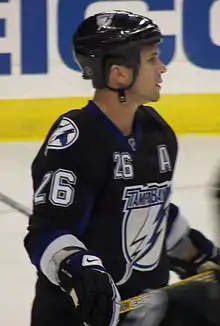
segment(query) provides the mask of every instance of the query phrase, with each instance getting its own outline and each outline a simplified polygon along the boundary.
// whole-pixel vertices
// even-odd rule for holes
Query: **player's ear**
[[[132,79],[132,69],[130,69],[124,66],[120,65],[112,65],[110,69],[109,76],[109,86],[114,87],[123,87],[130,84],[130,83]]]

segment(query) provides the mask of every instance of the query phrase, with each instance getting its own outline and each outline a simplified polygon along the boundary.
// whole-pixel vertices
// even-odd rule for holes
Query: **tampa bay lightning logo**
[[[105,14],[101,14],[96,17],[96,21],[98,26],[98,30],[103,29],[101,28],[105,28],[111,25],[112,24],[112,20],[114,16],[114,13],[109,13]]]
[[[122,246],[123,252],[126,262],[126,268],[123,278],[116,284],[120,285],[126,282],[130,277],[132,273],[132,270],[145,271],[149,271],[155,269],[159,262],[161,252],[164,242],[166,227],[166,214],[169,201],[170,189],[170,182],[148,184],[147,186],[137,186],[125,187],[123,195],[123,200],[125,201],[124,210],[124,216],[122,226]]]
[[[64,149],[72,145],[77,139],[79,135],[79,131],[77,126],[73,121],[66,117],[63,117],[58,126],[54,132],[53,132],[48,141],[46,150],[47,149],[58,149],[56,150]]]

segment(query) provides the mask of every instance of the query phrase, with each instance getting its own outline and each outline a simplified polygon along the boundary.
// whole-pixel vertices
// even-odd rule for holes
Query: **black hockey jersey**
[[[61,116],[52,127],[32,165],[32,172],[34,192],[33,204],[33,213],[30,219],[29,232],[25,240],[25,245],[33,263],[40,269],[41,265],[40,261],[45,248],[57,238],[64,235],[72,234],[88,248],[101,258],[106,269],[112,276],[119,288],[122,298],[126,298],[138,294],[144,289],[160,287],[167,283],[169,271],[165,240],[168,229],[169,204],[172,179],[177,153],[177,141],[174,133],[170,127],[153,108],[142,106],[136,112],[132,137],[132,142],[124,135],[91,100],[86,107],[80,110],[73,110]]]

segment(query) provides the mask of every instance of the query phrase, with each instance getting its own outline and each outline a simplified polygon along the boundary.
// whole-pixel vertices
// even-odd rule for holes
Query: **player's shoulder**
[[[92,119],[89,118],[85,110],[81,109],[73,109],[63,114],[56,119],[51,128],[47,136],[46,141],[47,145],[47,149],[63,149],[71,147],[75,142],[77,145],[81,144],[87,145],[85,144],[91,143],[93,136],[94,123]]]
[[[148,119],[154,120],[155,122],[163,124],[167,124],[167,123],[164,119],[158,112],[158,111],[151,106],[144,105],[140,105],[138,109],[143,120]]]
[[[77,129],[78,129],[78,131],[82,130],[84,131],[88,129],[88,131],[91,129],[95,122],[89,116],[86,110],[83,109],[85,108],[82,108],[78,109],[74,109],[70,110],[63,114],[57,119],[56,124],[59,123],[60,125],[61,121],[67,121]]]
[[[166,130],[174,135],[175,134],[172,128],[168,122],[158,113],[158,111],[151,106],[144,105],[140,105],[142,106],[139,106],[138,111],[142,121],[145,123],[145,120],[148,124],[150,120],[150,122],[156,126],[154,127],[161,128],[166,129]]]
[[[105,159],[102,151],[100,151],[96,141],[96,136],[92,131],[91,125],[95,125],[94,119],[89,116],[83,109],[79,109],[71,110],[58,117],[52,125],[32,164],[32,171],[46,166],[51,170],[55,169],[58,167],[63,166],[72,168],[73,166],[78,175],[82,173],[88,175],[97,168],[98,164],[102,164]],[[88,169],[88,164],[89,164],[92,170]],[[101,171],[101,168],[97,170]]]
[[[85,180],[90,184],[98,184],[102,182],[105,168],[105,161],[106,159],[102,151],[100,151],[93,134],[89,135],[90,131],[89,125],[94,123],[82,109],[68,111],[56,119],[48,133],[43,143],[33,161],[31,167],[33,176],[36,179],[49,171],[59,171],[70,172],[77,176],[78,180]]]

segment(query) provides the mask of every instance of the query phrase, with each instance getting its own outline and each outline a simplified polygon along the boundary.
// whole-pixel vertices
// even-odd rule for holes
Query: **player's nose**
[[[167,69],[167,68],[163,62],[159,59],[159,70],[160,74],[166,73]]]

